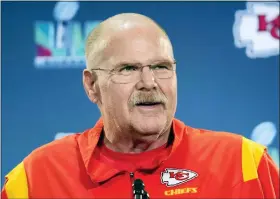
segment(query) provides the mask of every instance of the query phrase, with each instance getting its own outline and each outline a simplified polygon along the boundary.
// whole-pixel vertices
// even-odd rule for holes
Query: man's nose
[[[149,69],[151,68],[147,66],[142,68],[142,73],[140,75],[140,81],[138,83],[138,89],[145,89],[150,90],[156,88],[157,86],[156,80],[154,74],[152,70]]]

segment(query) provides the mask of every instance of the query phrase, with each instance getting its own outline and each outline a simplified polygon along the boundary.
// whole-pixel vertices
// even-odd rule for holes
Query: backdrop
[[[35,148],[59,138],[69,133],[79,132],[92,127],[100,116],[97,107],[88,100],[82,86],[82,71],[85,67],[83,54],[84,50],[83,46],[86,34],[102,20],[113,15],[124,12],[134,12],[146,15],[157,21],[167,32],[173,42],[178,71],[178,106],[176,117],[192,127],[221,131],[227,131],[243,135],[267,146],[275,161],[279,163],[279,112],[279,29],[275,21],[279,15],[278,7],[274,4],[235,2],[81,2],[62,3],[51,2],[2,2],[2,9],[2,165],[2,178],[26,156]],[[256,6],[263,8],[262,19],[256,11]]]

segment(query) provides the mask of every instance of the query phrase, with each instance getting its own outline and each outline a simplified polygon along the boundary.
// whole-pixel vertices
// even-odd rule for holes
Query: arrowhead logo
[[[168,187],[172,187],[189,181],[192,180],[198,176],[199,175],[195,172],[190,170],[184,169],[166,168],[164,172],[161,172],[161,183],[166,185]]]

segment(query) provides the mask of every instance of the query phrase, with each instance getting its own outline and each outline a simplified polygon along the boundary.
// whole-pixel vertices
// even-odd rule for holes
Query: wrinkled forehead
[[[150,31],[138,29],[134,29],[134,30],[123,32],[118,33],[111,36],[108,44],[106,48],[103,52],[103,59],[107,66],[108,67],[115,66],[122,62],[126,62],[139,63],[144,65],[146,64],[150,64],[153,62],[164,60],[162,61],[168,61],[172,62],[174,60],[172,46],[168,38],[164,35],[157,32]]]

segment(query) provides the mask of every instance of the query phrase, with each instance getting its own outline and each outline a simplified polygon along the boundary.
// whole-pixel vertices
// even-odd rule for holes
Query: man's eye
[[[155,65],[151,67],[153,68],[151,69],[156,70],[161,70],[167,69],[171,68],[165,65]]]
[[[133,71],[138,69],[137,68],[136,66],[128,65],[126,66],[125,66],[121,68],[120,68],[119,72]]]

